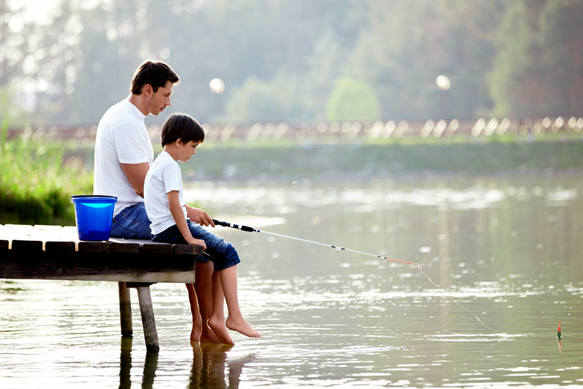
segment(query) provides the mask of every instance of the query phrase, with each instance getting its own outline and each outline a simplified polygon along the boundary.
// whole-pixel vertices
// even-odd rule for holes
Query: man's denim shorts
[[[119,237],[127,239],[144,239],[151,240],[152,236],[150,228],[150,221],[147,216],[144,203],[141,202],[125,208],[113,218],[111,233],[111,237]]]

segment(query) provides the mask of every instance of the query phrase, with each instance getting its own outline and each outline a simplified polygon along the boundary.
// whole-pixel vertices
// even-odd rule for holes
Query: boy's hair
[[[199,123],[194,118],[189,115],[181,113],[174,113],[163,123],[161,139],[162,146],[173,143],[179,139],[184,143],[191,141],[198,142],[203,142],[205,134],[203,129]]]
[[[169,80],[172,84],[179,82],[179,78],[176,73],[172,70],[170,66],[162,62],[157,62],[147,61],[142,63],[136,71],[133,76],[131,84],[131,93],[135,95],[140,95],[144,85],[149,84],[152,86],[154,92],[157,92],[158,88],[165,86]]]

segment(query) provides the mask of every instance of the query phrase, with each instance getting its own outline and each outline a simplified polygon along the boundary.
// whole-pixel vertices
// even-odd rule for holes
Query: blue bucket
[[[76,223],[80,240],[97,241],[101,241],[108,240],[110,236],[114,207],[117,200],[116,196],[90,195],[76,195],[71,197],[75,207]]]

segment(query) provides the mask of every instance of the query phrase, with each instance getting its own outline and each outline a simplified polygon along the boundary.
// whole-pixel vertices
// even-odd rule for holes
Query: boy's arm
[[[182,211],[179,199],[179,191],[171,191],[167,193],[169,206],[169,209],[176,223],[177,227],[184,238],[188,244],[196,245],[201,246],[206,250],[206,245],[203,240],[195,239],[192,235],[188,226],[186,220]]]
[[[204,210],[198,208],[194,208],[187,205],[186,206],[187,215],[189,219],[203,226],[210,226],[215,227],[213,220]]]

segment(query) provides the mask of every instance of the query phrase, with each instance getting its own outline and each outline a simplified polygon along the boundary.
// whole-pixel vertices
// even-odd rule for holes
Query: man
[[[152,145],[144,121],[145,117],[150,114],[157,115],[170,105],[173,85],[179,81],[179,77],[168,65],[162,62],[145,61],[136,71],[132,79],[130,96],[110,107],[105,113],[98,124],[95,147],[94,170],[94,194],[114,195],[118,198],[114,211],[111,236],[132,239],[151,239],[150,224],[144,206],[143,193],[145,177],[154,156]],[[196,263],[196,290],[202,300],[199,313],[194,284],[186,284],[193,318],[193,328],[191,334],[191,341],[196,342],[200,340],[219,341],[208,326],[206,320],[212,312],[212,262]],[[187,206],[187,216],[193,221],[201,225],[214,227],[213,221],[205,211]],[[125,282],[120,284],[120,293],[127,293]]]

